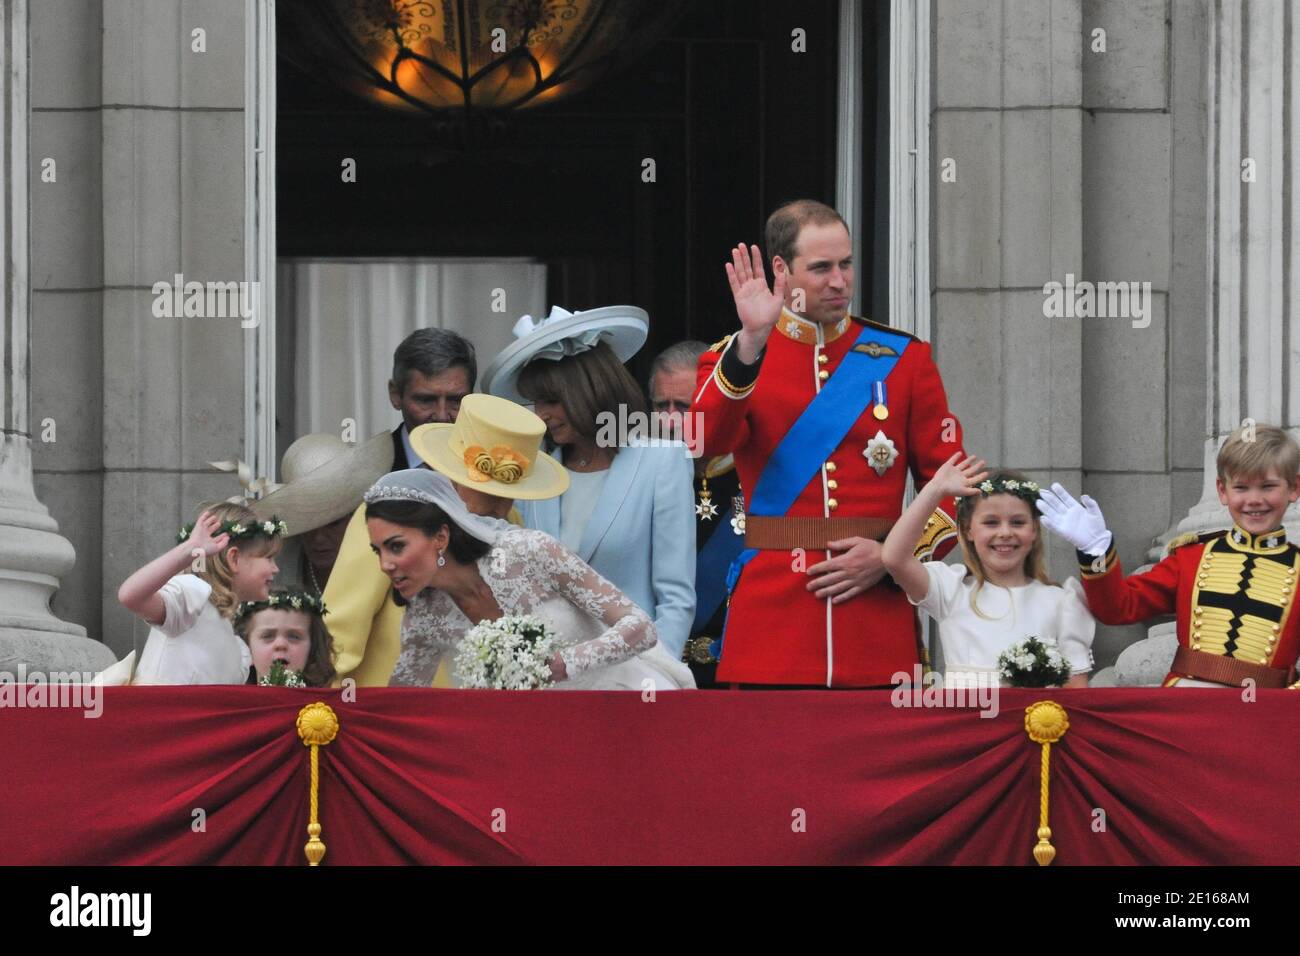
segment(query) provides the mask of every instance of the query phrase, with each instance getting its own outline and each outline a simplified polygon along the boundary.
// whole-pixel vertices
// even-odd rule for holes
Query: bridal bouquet
[[[1046,644],[1033,635],[1009,648],[998,657],[999,675],[1013,687],[1038,688],[1063,685],[1071,676],[1072,668],[1070,664],[1053,644]]]
[[[494,621],[484,620],[469,630],[458,646],[455,657],[455,669],[461,686],[469,688],[507,690],[537,689],[552,684],[552,677],[549,662],[558,650],[558,641],[551,624],[533,615],[508,615]]]

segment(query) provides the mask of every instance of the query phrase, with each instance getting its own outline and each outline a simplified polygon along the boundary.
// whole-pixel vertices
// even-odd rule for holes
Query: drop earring
[[[437,561],[437,566],[441,567],[445,566],[446,562],[443,552],[443,550],[439,550]]]

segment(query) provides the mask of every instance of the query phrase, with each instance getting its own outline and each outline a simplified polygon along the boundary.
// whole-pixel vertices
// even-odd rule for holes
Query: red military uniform
[[[1300,548],[1289,542],[1281,529],[1257,537],[1235,526],[1231,531],[1188,536],[1171,542],[1168,556],[1148,571],[1126,578],[1112,546],[1100,559],[1079,551],[1082,582],[1091,612],[1102,623],[1116,625],[1136,623],[1158,615],[1175,613],[1179,652],[1163,686],[1171,686],[1186,678],[1238,686],[1249,676],[1260,687],[1281,687],[1294,681],[1294,668],[1300,648],[1300,627],[1292,611],[1300,569]]]
[[[751,505],[757,481],[775,448],[837,368],[865,328],[905,336],[907,344],[886,380],[886,418],[878,418],[874,404],[864,410],[785,514],[817,530],[823,526],[814,519],[870,518],[885,529],[900,517],[908,470],[920,486],[961,446],[961,429],[951,412],[928,344],[896,330],[855,317],[826,328],[784,311],[758,362],[746,367],[734,354],[732,336],[701,356],[693,411],[702,412],[703,452],[709,456],[733,453],[747,505]],[[841,605],[813,596],[803,569],[831,556],[821,544],[801,555],[787,545],[768,543],[744,566],[730,598],[718,681],[843,687],[888,685],[899,670],[910,674],[919,660],[916,616],[904,593],[889,578]],[[950,512],[935,512],[918,553],[931,553],[957,535]],[[748,515],[747,546],[754,547],[757,516]],[[795,524],[782,518],[767,518],[768,522]],[[858,351],[873,348],[869,340]]]

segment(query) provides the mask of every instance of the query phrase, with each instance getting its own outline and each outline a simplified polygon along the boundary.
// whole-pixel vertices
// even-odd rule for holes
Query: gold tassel
[[[1056,701],[1045,700],[1037,702],[1026,708],[1025,729],[1032,742],[1041,744],[1040,779],[1040,818],[1037,833],[1038,842],[1033,849],[1033,856],[1040,866],[1047,866],[1053,861],[1056,851],[1050,842],[1052,833],[1049,824],[1049,806],[1050,760],[1051,744],[1059,741],[1069,729],[1068,714]]]
[[[310,779],[309,800],[310,814],[308,828],[309,839],[304,850],[310,866],[318,866],[326,853],[326,845],[319,839],[322,829],[318,820],[319,802],[318,798],[319,784],[319,772],[318,767],[319,747],[333,741],[339,729],[339,721],[334,711],[326,703],[318,701],[301,708],[296,721],[297,731],[304,745],[310,747]]]

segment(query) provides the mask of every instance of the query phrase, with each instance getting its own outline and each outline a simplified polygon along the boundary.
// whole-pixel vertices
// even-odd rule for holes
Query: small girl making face
[[[337,676],[333,663],[334,653],[332,640],[322,620],[326,608],[315,595],[299,590],[276,589],[266,600],[242,604],[235,624],[237,631],[249,645],[255,677],[250,682],[259,683],[268,677],[277,662],[287,671],[299,675],[307,687],[326,687],[331,685]]]

